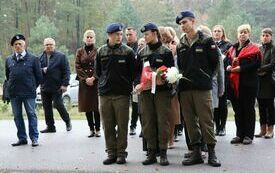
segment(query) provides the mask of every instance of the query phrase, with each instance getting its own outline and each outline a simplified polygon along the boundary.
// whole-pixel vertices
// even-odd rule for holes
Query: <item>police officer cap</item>
[[[118,31],[122,31],[123,29],[123,25],[120,23],[111,23],[111,24],[107,26],[107,31],[105,32],[109,33],[113,33]]]
[[[183,18],[188,17],[195,18],[194,14],[190,11],[184,11],[180,12],[180,13],[176,18],[176,23],[179,24],[179,23]]]
[[[156,24],[152,23],[148,23],[146,24],[141,28],[141,32],[143,33],[149,30],[158,30],[158,28]]]
[[[11,40],[11,46],[13,46],[14,42],[18,40],[24,40],[25,42],[25,38],[24,35],[21,34],[17,34],[13,36]]]

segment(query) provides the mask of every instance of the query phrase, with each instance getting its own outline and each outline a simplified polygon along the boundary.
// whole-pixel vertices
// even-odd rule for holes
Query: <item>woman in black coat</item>
[[[259,137],[272,138],[273,136],[273,126],[275,123],[274,97],[275,91],[275,87],[272,83],[272,79],[271,75],[274,70],[275,62],[275,48],[272,42],[272,30],[269,28],[264,28],[262,31],[261,37],[262,45],[260,49],[263,55],[263,60],[261,64],[261,66],[258,70],[259,82],[259,89],[257,98],[259,110],[260,118],[260,123],[261,129],[259,133],[260,134],[255,135],[255,137]]]
[[[228,112],[227,105],[226,87],[225,88],[224,93],[221,95],[219,95],[218,108],[214,108],[214,119],[216,127],[215,131],[215,135],[218,136],[225,136],[226,132],[226,130],[225,130]],[[212,35],[214,40],[221,51],[222,54],[225,56],[228,50],[232,45],[228,40],[226,37],[225,31],[223,26],[221,25],[215,25],[212,30]],[[228,81],[226,80],[227,78],[225,77],[225,86],[227,86]],[[227,73],[225,68],[225,71],[224,69],[225,75],[226,76]],[[224,57],[223,61],[226,62],[226,60]]]

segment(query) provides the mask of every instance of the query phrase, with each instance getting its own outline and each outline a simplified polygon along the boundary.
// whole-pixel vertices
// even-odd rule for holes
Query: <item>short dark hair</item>
[[[266,33],[271,35],[272,37],[272,29],[270,28],[264,28],[263,30],[262,28],[262,33]]]

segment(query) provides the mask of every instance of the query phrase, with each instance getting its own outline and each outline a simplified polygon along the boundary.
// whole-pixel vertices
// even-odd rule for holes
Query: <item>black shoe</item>
[[[96,131],[95,136],[97,137],[101,137],[101,135],[100,131]]]
[[[134,128],[130,128],[130,133],[128,134],[132,135],[136,135],[136,129]]]
[[[94,131],[90,131],[90,136],[89,134],[88,138],[94,137],[95,136],[95,132]]]
[[[182,130],[178,130],[178,136],[182,136],[183,132]]]
[[[118,156],[120,157],[117,157],[116,163],[119,164],[125,164],[126,162],[126,161],[125,157]]]
[[[240,137],[236,136],[238,137],[234,137],[230,142],[232,144],[238,144],[243,142],[243,141]]]
[[[55,127],[53,128],[51,128],[47,127],[46,129],[39,131],[42,133],[55,133],[56,131]]]
[[[165,166],[169,165],[169,163],[167,157],[167,150],[160,150],[160,164],[161,166]]]
[[[39,144],[37,140],[32,140],[32,147],[36,147],[40,145]]]
[[[143,135],[142,130],[139,135],[140,138],[144,136]]]
[[[219,136],[220,131],[217,127],[215,130],[215,136]]]
[[[178,142],[179,140],[178,135],[174,135],[174,142]]]
[[[66,129],[67,131],[71,131],[72,130],[72,126],[71,122],[67,123],[66,124]]]
[[[105,165],[109,165],[115,163],[116,163],[117,159],[116,157],[109,157],[103,161],[104,166]]]
[[[18,142],[10,144],[14,147],[16,146],[27,145],[28,141],[27,143],[27,140],[19,140]]]
[[[241,142],[245,145],[253,144],[252,143],[252,139],[248,137],[244,137],[243,142]]]
[[[225,136],[226,135],[226,131],[225,128],[221,128],[221,130],[219,132],[219,136]]]

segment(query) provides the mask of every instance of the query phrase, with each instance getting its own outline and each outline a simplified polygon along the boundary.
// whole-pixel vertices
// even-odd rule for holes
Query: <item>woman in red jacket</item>
[[[254,136],[255,126],[255,110],[254,106],[258,87],[258,80],[257,69],[260,67],[262,55],[258,46],[250,41],[251,29],[250,25],[246,24],[239,26],[237,31],[238,35],[238,42],[231,47],[228,52],[227,57],[228,59],[227,68],[229,80],[229,90],[228,88],[229,95],[235,114],[235,120],[237,132],[235,137],[231,140],[231,144],[241,143],[246,144],[251,144]]]

